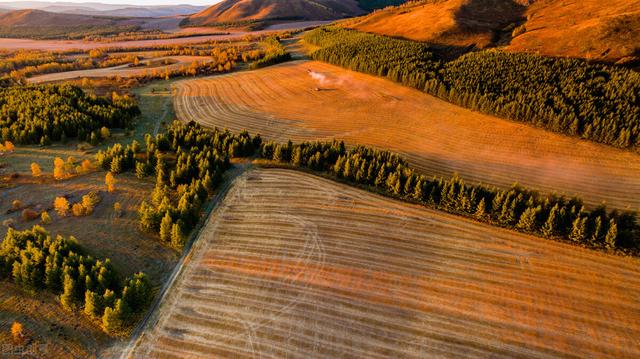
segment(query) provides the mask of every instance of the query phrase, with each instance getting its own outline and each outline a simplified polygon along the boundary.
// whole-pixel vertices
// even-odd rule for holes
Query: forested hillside
[[[594,141],[622,148],[638,147],[640,138],[640,74],[623,68],[590,63],[577,59],[547,58],[530,54],[505,52],[497,50],[487,50],[468,54],[450,62],[440,61],[430,52],[427,45],[344,29],[329,27],[314,30],[306,36],[305,40],[322,48],[311,54],[313,58],[345,67],[354,70],[385,77],[419,89],[465,107],[506,118],[527,123],[560,133],[578,136]]]
[[[67,85],[45,85],[26,87],[20,86],[0,89],[0,140],[9,141],[20,144],[48,144],[52,141],[58,141],[73,138],[90,141],[94,143],[100,140],[100,131],[101,127],[114,128],[125,128],[140,109],[130,97],[114,95],[110,98],[101,98],[86,94],[78,87]]]

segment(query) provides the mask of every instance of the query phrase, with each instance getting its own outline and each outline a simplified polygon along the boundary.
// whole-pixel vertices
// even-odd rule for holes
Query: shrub
[[[69,203],[65,197],[56,197],[54,201],[54,208],[58,214],[58,215],[63,216],[61,217],[67,216],[69,209]]]
[[[42,173],[40,166],[36,163],[31,163],[31,168],[32,176],[35,177],[39,177],[43,174]]]
[[[53,221],[52,220],[47,211],[43,211],[41,214],[41,223],[44,224],[49,224]]]
[[[24,209],[21,214],[24,221],[31,221],[36,219],[40,217],[39,213],[33,210],[29,209]]]
[[[23,207],[23,203],[19,200],[18,201],[17,199],[12,201],[12,209],[14,210],[18,210]]]
[[[14,321],[11,327],[11,335],[14,342],[14,343],[19,344],[23,342],[25,337],[23,325],[20,322]]]

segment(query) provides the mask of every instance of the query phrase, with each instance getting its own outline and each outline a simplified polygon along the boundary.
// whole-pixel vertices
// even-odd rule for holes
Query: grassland
[[[134,90],[144,113],[137,120],[131,136],[118,132],[96,148],[75,142],[44,147],[34,146],[17,146],[14,152],[4,154],[0,159],[3,166],[0,171],[0,223],[10,220],[17,229],[29,228],[40,221],[26,221],[21,218],[22,209],[27,208],[37,211],[48,210],[53,223],[43,226],[53,234],[72,235],[88,253],[98,258],[110,258],[119,274],[125,277],[142,270],[148,275],[154,286],[159,286],[165,281],[179,258],[177,251],[163,245],[154,237],[141,232],[138,228],[137,209],[141,201],[149,196],[153,188],[152,181],[136,179],[132,174],[117,175],[116,192],[108,193],[104,181],[105,172],[98,171],[60,181],[52,180],[51,175],[55,156],[65,159],[71,156],[77,160],[92,159],[96,151],[117,142],[129,142],[132,138],[142,142],[144,133],[158,132],[162,123],[173,115],[170,103],[171,94],[169,82],[160,81]],[[64,311],[57,298],[45,292],[30,293],[22,290],[9,281],[3,281],[0,285],[0,347],[11,343],[10,328],[15,319],[23,324],[29,335],[30,343],[37,345],[46,344],[46,351],[34,356],[43,358],[88,357],[109,357],[118,355],[122,341],[106,335],[99,326],[89,321],[85,316]],[[91,191],[97,192],[102,199],[91,215],[83,217],[59,217],[52,209],[53,198],[66,195],[72,204]],[[30,166],[32,162],[39,163],[45,175],[37,179],[31,176]],[[12,201],[18,199],[24,204],[19,211],[11,211]],[[122,215],[117,215],[113,208],[115,201],[122,205]],[[3,225],[1,239],[6,230]]]
[[[253,170],[240,177],[203,231],[186,266],[131,355],[135,357],[420,357],[431,356],[456,357],[638,357],[640,349],[636,341],[640,330],[638,295],[640,289],[638,260],[614,257],[492,227],[406,204],[287,169]]]
[[[294,62],[256,71],[176,82],[177,93],[175,107],[178,118],[185,121],[194,120],[211,127],[228,128],[234,131],[245,129],[269,139],[284,141],[291,139],[295,141],[337,138],[352,144],[362,144],[401,152],[418,169],[429,175],[449,176],[456,172],[469,181],[487,183],[505,187],[517,182],[532,188],[580,196],[591,206],[605,201],[609,207],[640,209],[640,159],[638,155],[573,138],[569,138],[524,125],[473,112],[379,78],[349,71],[320,62]]]
[[[48,293],[29,293],[12,283],[2,281],[0,295],[0,356],[4,358],[22,357],[39,358],[96,358],[98,354],[98,348],[109,346],[113,341],[96,325],[87,321],[86,318],[77,313],[68,312],[61,309],[59,302],[54,296]],[[27,339],[22,348],[13,342],[10,333],[11,324],[15,321],[22,323],[25,329]]]
[[[505,46],[510,51],[539,53],[548,56],[585,58],[608,62],[615,62],[629,56],[637,57],[638,43],[636,39],[640,36],[640,4],[634,1],[620,0],[607,1],[607,7],[597,0],[568,1],[558,0],[531,1],[507,0],[460,0],[438,1],[427,0],[412,2],[400,7],[390,8],[344,22],[343,26],[367,32],[454,47],[471,48],[484,48],[490,46]],[[511,33],[517,26],[521,26],[518,32]]]

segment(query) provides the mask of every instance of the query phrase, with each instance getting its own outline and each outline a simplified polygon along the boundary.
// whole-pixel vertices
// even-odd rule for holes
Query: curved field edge
[[[609,207],[634,210],[640,208],[640,155],[557,134],[464,109],[420,92],[383,79],[342,69],[325,63],[298,61],[259,70],[177,82],[174,105],[179,119],[186,121],[193,120],[209,127],[230,128],[233,132],[245,129],[271,140],[283,142],[340,139],[350,144],[361,144],[399,152],[425,175],[450,176],[456,171],[467,181],[487,183],[505,188],[516,182],[530,188],[580,197],[591,207],[605,202]]]
[[[640,305],[636,300],[640,290],[640,262],[581,249],[496,228],[389,199],[303,173],[279,169],[252,170],[239,177],[202,232],[188,263],[157,311],[158,319],[144,334],[131,356],[175,357],[179,356],[272,357],[422,357],[426,356],[511,357],[517,356],[538,357],[578,356],[591,357],[638,357],[640,349],[636,339],[640,333]]]

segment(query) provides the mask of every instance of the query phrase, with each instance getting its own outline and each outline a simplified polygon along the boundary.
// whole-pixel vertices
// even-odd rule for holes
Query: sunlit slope
[[[359,15],[363,13],[356,0],[256,0],[225,0],[187,18],[185,24],[200,26],[255,20],[330,20],[343,18],[349,16]]]
[[[363,31],[444,45],[483,48],[490,45],[508,45],[509,50],[532,52],[550,56],[568,56],[613,61],[633,55],[640,56],[640,8],[640,1],[614,0],[604,2],[597,0],[540,0],[536,1],[518,0],[450,0],[436,1],[430,0],[378,12],[347,22],[345,26]],[[510,40],[512,31],[518,25],[524,25],[514,38]]]

